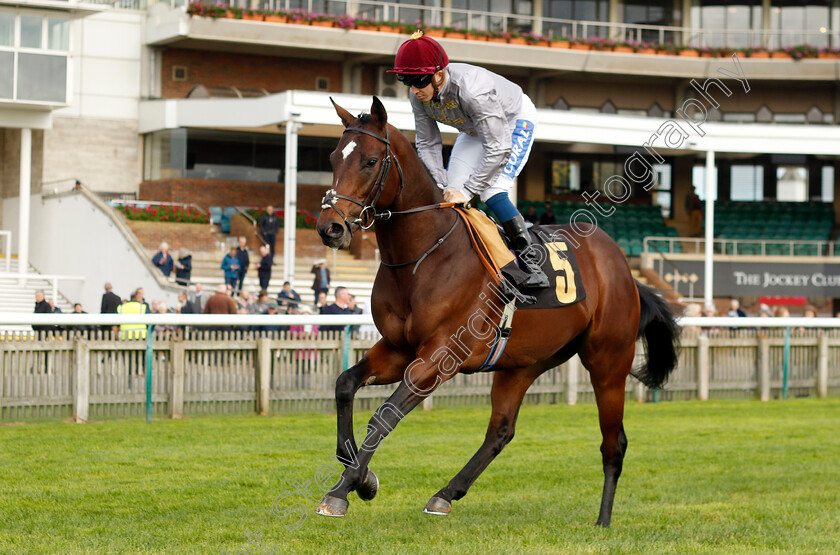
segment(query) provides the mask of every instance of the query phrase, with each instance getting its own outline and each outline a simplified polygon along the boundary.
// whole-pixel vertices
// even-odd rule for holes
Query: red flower
[[[182,218],[178,217],[177,216],[176,221],[181,221],[181,219]]]

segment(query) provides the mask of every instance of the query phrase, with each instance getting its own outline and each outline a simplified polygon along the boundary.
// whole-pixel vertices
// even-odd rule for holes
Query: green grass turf
[[[308,518],[295,531],[287,528],[296,518],[278,518],[271,513],[272,500],[298,482],[312,481],[318,468],[329,461],[335,445],[335,416],[315,414],[275,417],[211,417],[177,421],[110,421],[83,425],[55,422],[0,426],[0,553],[244,553],[246,530],[261,530],[265,552],[284,553],[764,553],[769,552],[838,553],[840,545],[840,399],[761,402],[754,401],[684,402],[627,405],[625,424],[630,446],[618,490],[611,530],[595,528],[602,481],[596,408],[593,404],[524,406],[515,439],[484,473],[448,518],[421,514],[426,501],[464,465],[483,439],[490,407],[419,410],[409,416],[382,445],[371,466],[381,479],[381,491],[374,501],[365,503],[352,494],[346,519],[318,517],[304,498],[296,494],[279,504],[279,510],[298,502],[309,505]],[[356,416],[356,427],[367,421],[369,413]]]

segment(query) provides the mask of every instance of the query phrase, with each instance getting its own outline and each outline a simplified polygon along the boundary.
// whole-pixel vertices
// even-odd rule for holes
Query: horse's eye
[[[366,161],[366,167],[371,167],[375,166],[378,160],[376,158],[372,158]]]

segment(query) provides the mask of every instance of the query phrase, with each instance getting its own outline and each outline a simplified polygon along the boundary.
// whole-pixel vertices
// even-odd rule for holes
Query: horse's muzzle
[[[316,228],[324,244],[329,247],[337,249],[342,249],[348,247],[351,239],[351,235],[345,225],[337,221],[328,221],[323,223],[319,222]]]

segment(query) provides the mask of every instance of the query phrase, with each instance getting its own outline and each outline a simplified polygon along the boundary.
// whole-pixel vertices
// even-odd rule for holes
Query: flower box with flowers
[[[840,59],[840,49],[836,48],[829,48],[820,48],[817,53],[817,59]]]
[[[464,40],[467,38],[467,34],[464,30],[459,27],[444,27],[444,37],[446,38]]]
[[[124,214],[128,220],[169,222],[174,223],[210,223],[210,214],[202,212],[196,209],[187,207],[162,205],[149,206],[132,204],[128,204],[117,207],[117,210]]]
[[[265,13],[261,10],[253,10],[247,9],[242,11],[242,19],[252,21],[264,21]]]
[[[378,31],[379,27],[378,23],[374,20],[362,17],[354,18],[353,24],[353,28],[357,30],[366,31]]]
[[[276,11],[272,12],[268,10],[265,14],[264,19],[265,22],[282,23],[288,23],[289,19],[287,13],[284,11]]]
[[[393,33],[397,33],[401,32],[402,27],[402,23],[398,21],[380,21],[378,31],[380,32]]]
[[[192,16],[205,17],[216,19],[223,17],[227,17],[227,6],[220,4],[208,4],[201,2],[191,2],[187,9],[187,14]]]
[[[334,23],[334,17],[330,15],[322,13],[310,13],[308,17],[311,26],[326,27],[333,27]]]
[[[548,38],[538,33],[533,32],[529,32],[522,35],[526,40],[528,45],[532,46],[536,46],[549,47],[550,45]]]

